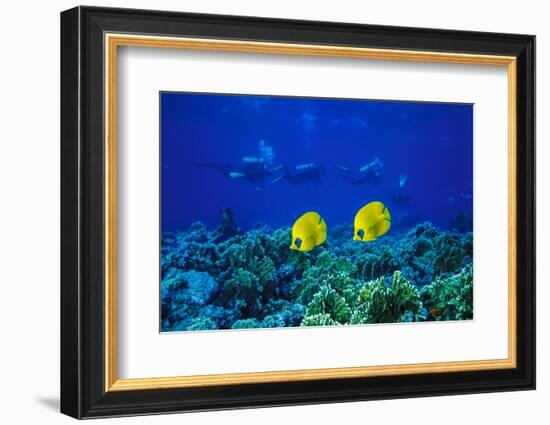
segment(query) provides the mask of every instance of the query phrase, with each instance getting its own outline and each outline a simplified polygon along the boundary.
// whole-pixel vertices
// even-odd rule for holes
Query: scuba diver
[[[392,198],[396,204],[404,204],[408,203],[409,199],[409,193],[405,186],[407,180],[407,176],[403,174],[404,175],[400,175],[399,180],[399,188],[395,189],[393,192]]]
[[[449,192],[447,200],[449,204],[452,204],[456,202],[465,201],[471,201],[472,199],[472,195],[471,193],[459,192],[455,190],[454,190],[450,192]]]
[[[353,185],[358,185],[370,182],[377,182],[383,170],[383,163],[378,157],[373,160],[360,168],[358,174],[352,174],[348,168],[343,166],[337,166],[340,175],[347,180]]]
[[[242,160],[243,165],[237,169],[228,164],[223,164],[214,162],[210,163],[194,163],[193,165],[197,167],[212,168],[217,170],[230,179],[242,179],[254,183],[262,183],[267,178],[283,168],[283,166],[271,167],[263,157],[243,157]]]
[[[298,164],[291,173],[286,165],[284,166],[285,174],[273,180],[273,183],[279,180],[285,176],[289,183],[294,185],[298,184],[307,183],[320,182],[321,176],[325,171],[325,166],[319,165],[312,163]]]

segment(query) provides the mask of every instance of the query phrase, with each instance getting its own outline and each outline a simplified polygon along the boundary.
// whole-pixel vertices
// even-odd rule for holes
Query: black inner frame
[[[106,8],[78,7],[61,13],[61,366],[61,411],[73,417],[82,418],[283,405],[288,405],[533,389],[535,385],[535,47],[535,36],[305,21]],[[153,390],[104,392],[104,145],[104,36],[107,32],[277,42],[477,54],[516,56],[517,62],[517,368],[513,369],[293,382]]]

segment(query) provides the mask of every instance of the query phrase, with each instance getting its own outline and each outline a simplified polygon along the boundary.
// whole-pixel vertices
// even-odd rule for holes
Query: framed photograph
[[[62,197],[61,362],[61,412],[80,418],[535,389],[535,36],[87,7],[78,7],[61,13],[61,193]]]

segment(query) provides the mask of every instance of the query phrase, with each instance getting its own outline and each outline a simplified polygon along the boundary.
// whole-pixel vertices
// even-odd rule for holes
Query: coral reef
[[[433,283],[424,287],[421,292],[423,303],[428,312],[428,320],[450,320],[473,319],[473,272],[472,265],[469,264],[456,274],[445,278],[437,277]]]
[[[308,253],[290,250],[290,228],[271,229],[263,224],[245,232],[237,226],[230,208],[223,209],[220,226],[210,231],[203,223],[194,223],[188,230],[163,234],[161,245],[161,330],[166,331],[264,328],[298,326],[321,326],[441,320],[463,320],[473,318],[473,233],[456,232],[457,225],[451,230],[443,230],[425,222],[401,231],[396,230],[373,242],[363,243],[352,240],[353,230],[352,225],[340,225],[329,230],[327,241]]]
[[[393,276],[389,285],[386,284],[386,279],[382,278],[370,282],[360,289],[352,319],[352,324],[379,323],[391,323],[408,321],[417,321],[423,318],[421,314],[422,303],[419,291],[416,288],[403,278],[401,272],[396,271]]]

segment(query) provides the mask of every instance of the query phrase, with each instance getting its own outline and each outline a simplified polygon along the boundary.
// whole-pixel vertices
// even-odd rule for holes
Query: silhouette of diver
[[[284,167],[285,172],[284,176],[281,176],[274,180],[273,183],[279,180],[285,176],[289,183],[295,185],[299,184],[306,183],[320,182],[321,177],[325,171],[325,166],[319,165],[312,163],[304,163],[296,166],[291,173],[286,165]]]
[[[409,199],[409,193],[405,186],[407,180],[407,176],[403,174],[404,175],[400,175],[399,182],[399,187],[393,191],[392,197],[395,203],[400,204],[404,204],[408,203]]]
[[[260,183],[264,182],[266,178],[272,175],[277,171],[283,168],[283,166],[272,167],[268,165],[264,158],[258,157],[243,157],[242,159],[243,165],[239,168],[235,168],[229,164],[224,164],[215,162],[207,163],[194,163],[193,165],[197,167],[212,168],[217,170],[230,179],[242,179],[254,183]]]
[[[378,158],[374,158],[371,162],[365,165],[360,168],[358,174],[352,174],[348,168],[343,166],[337,166],[337,170],[339,171],[339,174],[353,185],[358,185],[370,182],[377,182],[383,170],[383,165],[382,161]]]
[[[465,201],[471,201],[472,197],[472,193],[460,192],[456,190],[452,190],[454,191],[449,192],[447,200],[449,204],[452,204],[456,202]]]

